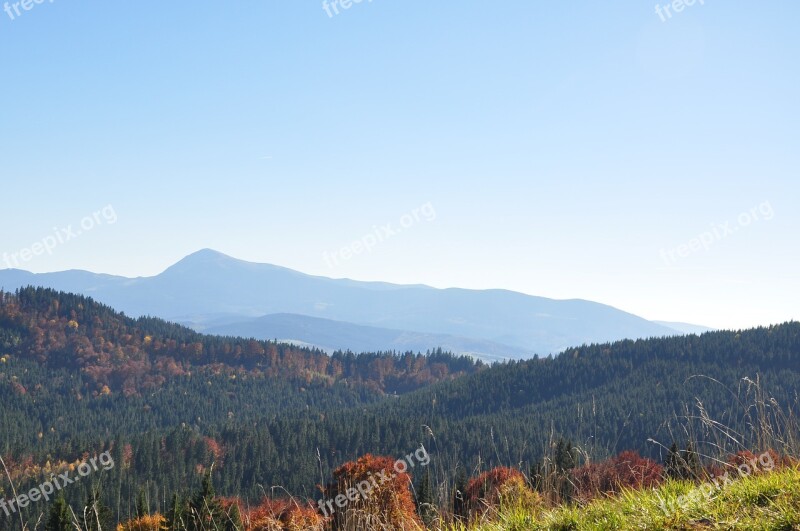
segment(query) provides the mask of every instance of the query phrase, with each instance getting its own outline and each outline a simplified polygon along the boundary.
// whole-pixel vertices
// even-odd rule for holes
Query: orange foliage
[[[390,457],[375,456],[368,454],[354,461],[346,463],[334,471],[334,483],[325,492],[325,501],[333,500],[326,508],[326,514],[333,516],[334,529],[425,529],[417,514],[411,490],[411,478],[400,465],[395,468],[395,460]],[[338,498],[342,502],[343,508],[334,502]]]
[[[157,513],[156,514],[139,517],[117,525],[116,531],[163,531],[167,530],[166,519],[161,515]]]
[[[484,515],[490,509],[498,509],[501,503],[511,504],[520,503],[530,506],[539,504],[539,496],[528,487],[526,479],[520,471],[506,467],[496,467],[470,480],[467,485],[465,493],[465,499],[467,507],[472,518]]]
[[[212,453],[214,461],[220,461],[224,454],[224,450],[222,446],[214,439],[210,437],[202,437],[207,449]]]
[[[631,451],[626,451],[604,462],[587,464],[573,471],[574,482],[576,487],[576,494],[578,498],[588,500],[599,494],[611,494],[620,492],[624,488],[632,488],[637,489],[655,487],[663,481],[664,472],[662,466],[652,460],[641,457],[638,453]]]
[[[240,509],[244,526],[246,531],[299,531],[303,530],[320,531],[324,529],[325,520],[310,503],[299,503],[294,500],[265,498],[260,505],[246,511]]]
[[[11,351],[2,353],[31,359],[50,366],[81,370],[97,390],[92,396],[101,399],[104,385],[112,393],[128,397],[138,396],[165,384],[168,379],[202,371],[209,374],[231,374],[241,370],[257,376],[280,377],[327,385],[342,381],[382,393],[407,392],[428,384],[481,370],[482,365],[464,357],[456,358],[439,352],[430,357],[408,353],[402,356],[390,353],[354,355],[340,354],[329,357],[325,352],[252,339],[204,337],[186,328],[153,319],[135,321],[87,298],[40,288],[23,288],[16,294],[0,294],[0,319],[25,339]],[[25,392],[17,386],[15,392]]]

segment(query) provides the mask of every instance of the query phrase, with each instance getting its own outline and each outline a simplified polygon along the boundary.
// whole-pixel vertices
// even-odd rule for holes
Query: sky
[[[0,194],[0,266],[40,272],[80,269],[129,276],[151,276],[198,249],[211,248],[247,261],[271,263],[322,276],[481,289],[503,288],[546,297],[593,299],[650,319],[690,322],[718,328],[741,328],[800,319],[798,168],[800,132],[798,3],[705,0],[679,5],[634,1],[597,2],[364,0],[358,3],[306,0],[126,2],[30,0],[4,3],[0,18]]]

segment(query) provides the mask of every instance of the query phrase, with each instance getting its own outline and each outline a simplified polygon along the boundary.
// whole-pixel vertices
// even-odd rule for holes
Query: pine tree
[[[430,476],[430,470],[427,469],[418,487],[416,499],[417,507],[417,512],[425,524],[430,527],[434,521],[438,512]]]
[[[227,512],[224,523],[224,531],[240,531],[244,528],[238,504],[239,503],[233,502]]]
[[[684,479],[698,479],[700,475],[700,468],[701,470],[698,454],[693,449],[691,442],[689,442],[687,448],[683,453],[683,458],[682,456],[684,471]]]
[[[665,472],[667,477],[671,479],[681,479],[683,476],[683,460],[678,449],[677,445],[674,441],[669,449],[669,450],[665,464]]]
[[[45,526],[45,531],[71,531],[72,525],[70,510],[68,505],[64,497],[63,493],[59,492],[59,493],[50,509],[48,517]]]
[[[170,531],[184,531],[186,527],[186,517],[185,502],[176,492],[173,496],[171,505],[168,511],[167,518],[167,529]]]
[[[459,466],[457,469],[453,495],[453,513],[457,518],[462,518],[467,516],[466,490],[467,486],[467,477],[465,469]]]
[[[214,489],[211,478],[211,470],[205,476],[203,480],[201,490],[196,493],[189,504],[189,511],[188,526],[190,531],[207,531],[210,529],[221,530],[224,525],[224,512],[219,502],[216,498]]]
[[[557,489],[562,500],[566,502],[571,502],[574,494],[574,485],[572,479],[572,471],[575,467],[577,462],[577,451],[573,447],[571,441],[560,438],[556,446],[555,459],[555,470],[558,484]]]
[[[140,489],[137,496],[136,507],[136,517],[142,518],[141,517],[149,515],[148,505],[144,489]]]
[[[84,531],[103,531],[104,529],[109,531],[113,528],[112,523],[112,512],[110,508],[103,503],[100,497],[99,489],[93,488],[90,493],[83,509],[78,517],[80,528]]]
[[[556,447],[555,464],[558,473],[563,474],[575,468],[577,459],[576,452],[572,445],[571,441],[567,440],[566,441],[562,438],[558,442]]]

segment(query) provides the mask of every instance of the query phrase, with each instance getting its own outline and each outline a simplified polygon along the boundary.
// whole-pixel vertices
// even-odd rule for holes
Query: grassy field
[[[687,482],[669,482],[654,490],[627,491],[616,497],[594,501],[583,507],[563,507],[554,509],[515,507],[503,507],[495,514],[486,516],[485,521],[468,526],[449,526],[446,531],[552,530],[649,530],[666,529],[677,530],[710,529],[773,530],[800,530],[800,470],[795,467],[770,473],[746,477],[718,488],[710,483],[700,486]]]

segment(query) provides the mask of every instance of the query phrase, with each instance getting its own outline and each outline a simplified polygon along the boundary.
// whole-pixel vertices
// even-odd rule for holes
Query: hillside
[[[129,468],[107,472],[120,500],[132,500],[142,484],[159,485],[161,490],[197,487],[201,471],[214,464],[214,478],[220,492],[256,499],[264,486],[281,485],[295,495],[314,498],[319,480],[345,461],[369,453],[399,456],[425,443],[440,478],[451,477],[458,469],[479,470],[502,464],[528,469],[548,452],[548,441],[564,436],[599,458],[630,448],[661,461],[664,444],[681,443],[702,432],[706,441],[719,442],[696,417],[698,403],[708,417],[744,434],[758,420],[756,411],[746,408],[760,392],[773,399],[775,412],[796,405],[796,391],[800,386],[800,323],[741,331],[574,347],[558,357],[500,364],[487,368],[447,354],[336,354],[330,357],[321,352],[262,341],[204,336],[183,327],[150,318],[130,319],[84,297],[31,288],[0,298],[0,396],[3,400],[4,451],[13,473],[23,474],[21,464],[58,458],[73,459],[90,449],[113,448],[117,458],[129,460]]]
[[[771,474],[756,475],[740,479],[721,489],[712,496],[707,495],[707,485],[700,486],[689,482],[671,482],[653,490],[647,489],[629,491],[623,495],[596,501],[585,506],[552,508],[542,507],[509,506],[502,508],[489,522],[468,526],[446,526],[445,531],[503,531],[508,530],[555,531],[563,530],[592,531],[600,529],[710,529],[761,530],[791,530],[800,528],[800,469],[788,468]]]
[[[132,319],[88,298],[41,288],[25,288],[14,294],[0,292],[0,348],[4,354],[35,361],[48,367],[80,370],[94,385],[88,391],[121,391],[128,396],[160,388],[168,379],[187,375],[196,369],[211,369],[232,374],[238,371],[249,374],[330,385],[345,381],[383,393],[405,392],[447,378],[473,372],[482,366],[468,357],[455,357],[440,351],[428,357],[410,352],[365,354],[339,353],[329,356],[322,351],[273,342],[252,339],[203,335],[185,327],[154,318],[144,317]]]
[[[203,333],[218,335],[252,337],[265,340],[274,339],[312,344],[327,352],[333,352],[337,350],[351,350],[355,352],[372,352],[386,349],[402,351],[424,352],[434,345],[446,351],[474,355],[484,360],[522,359],[529,355],[525,350],[487,341],[442,334],[420,333],[355,324],[294,314],[273,314],[244,321],[231,323],[203,323]]]

